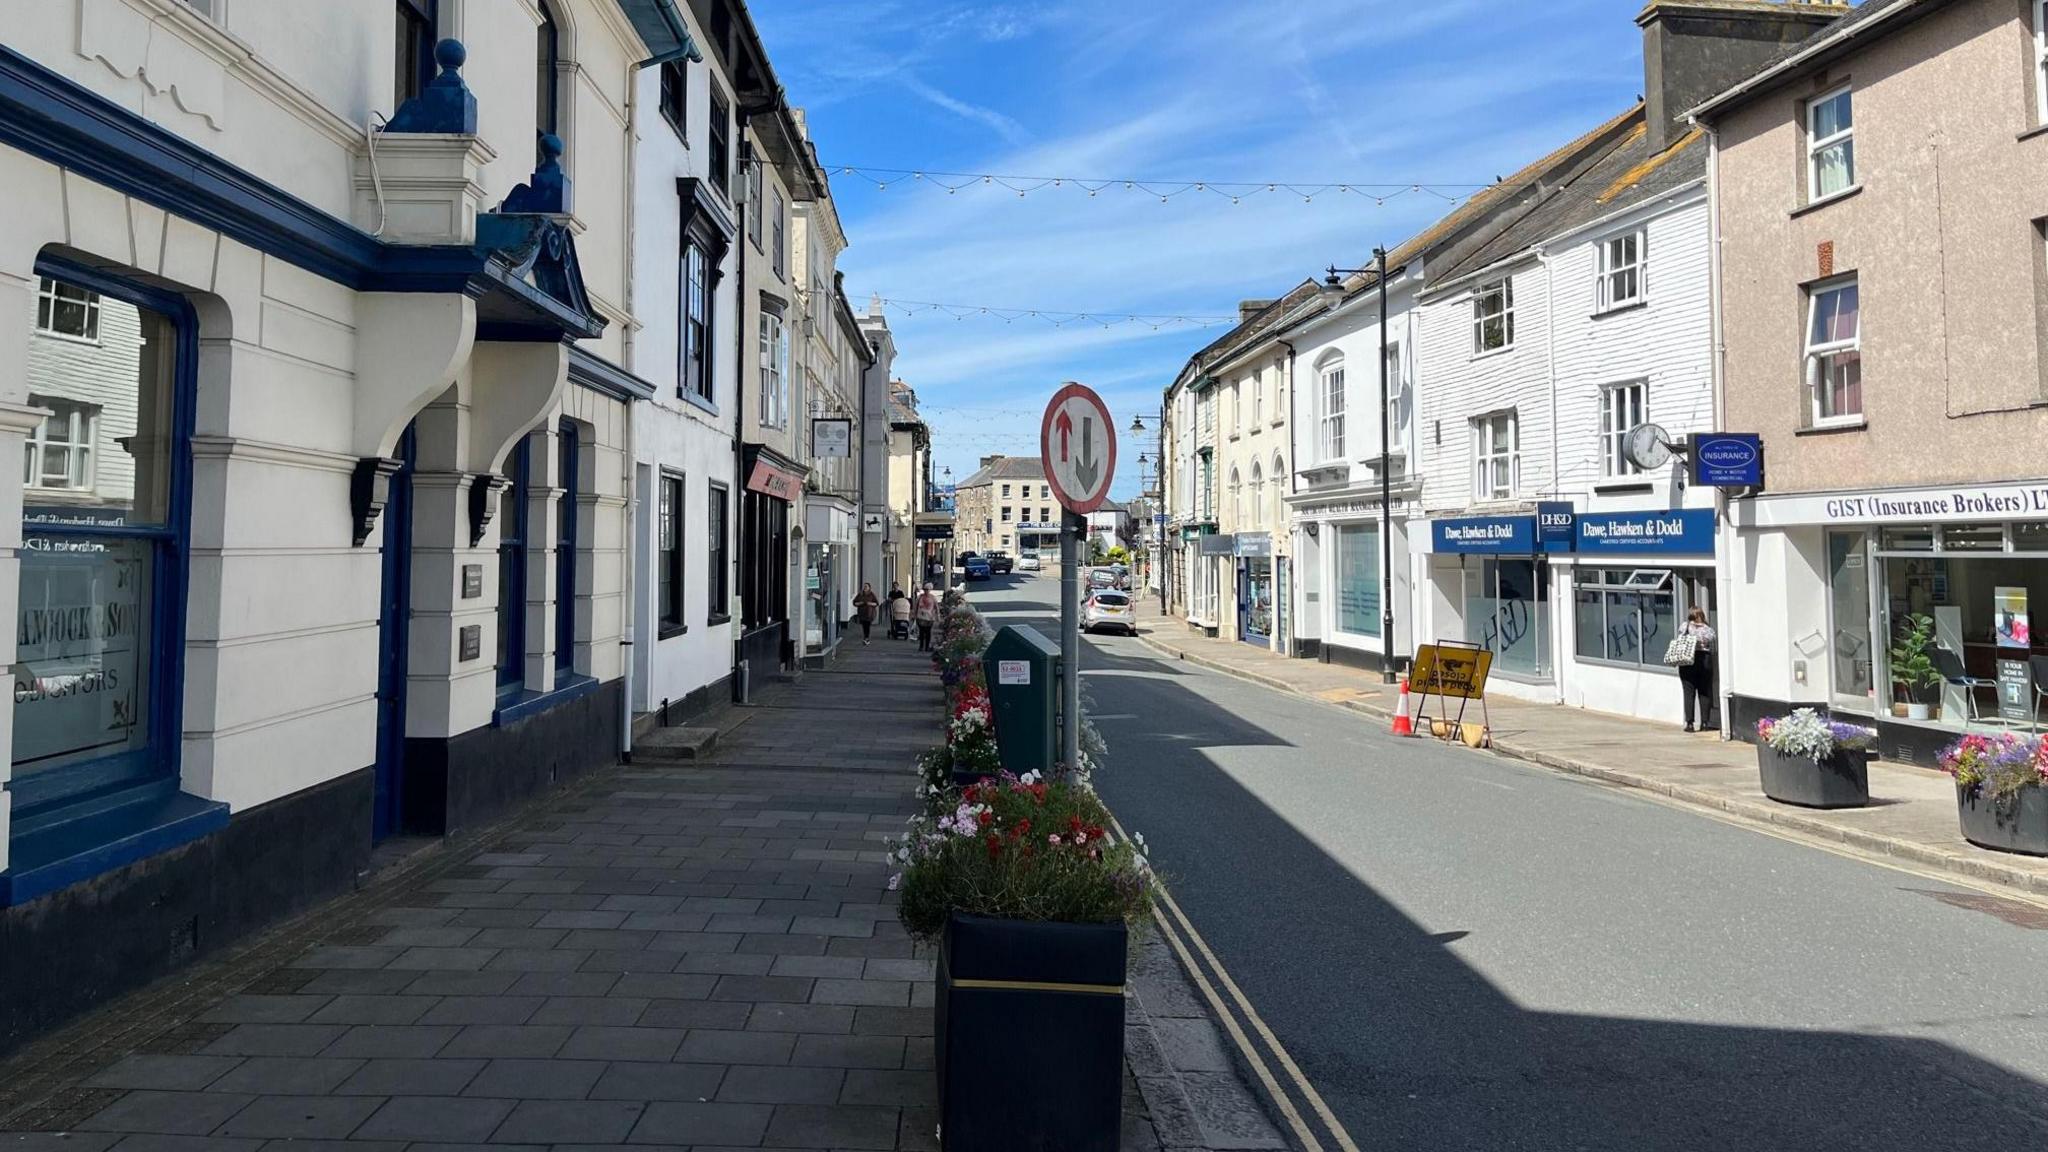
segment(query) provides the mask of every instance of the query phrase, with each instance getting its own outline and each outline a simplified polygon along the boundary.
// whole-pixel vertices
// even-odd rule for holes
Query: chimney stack
[[[981,457],[979,467],[985,469],[997,462],[1006,458],[1003,454],[994,454]]]
[[[1254,315],[1275,303],[1274,299],[1259,299],[1241,300],[1238,307],[1240,318],[1240,324],[1249,321]]]
[[[1636,19],[1644,34],[1645,97],[1649,142],[1654,151],[1663,151],[1688,131],[1681,118],[1690,108],[1744,80],[1792,47],[1853,10],[1843,0],[1650,0]]]

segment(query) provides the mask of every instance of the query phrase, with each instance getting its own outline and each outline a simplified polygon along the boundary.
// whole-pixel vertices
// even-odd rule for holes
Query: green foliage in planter
[[[1114,840],[1106,830],[1111,818],[1096,794],[1074,781],[1047,782],[1028,775],[1022,779],[1006,776],[963,789],[955,805],[935,816],[914,816],[909,830],[892,850],[892,859],[902,870],[889,884],[900,892],[899,918],[914,937],[935,943],[952,913],[1042,922],[1095,923],[1123,921],[1136,938],[1152,908],[1152,874],[1140,839]]]
[[[1942,679],[1930,656],[1934,642],[1935,622],[1931,616],[1924,614],[1911,614],[1901,621],[1889,654],[1890,672],[1896,689],[1901,689],[1912,703],[1915,689],[1926,689],[1940,684]]]

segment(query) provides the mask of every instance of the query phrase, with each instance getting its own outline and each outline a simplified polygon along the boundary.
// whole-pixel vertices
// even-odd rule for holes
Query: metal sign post
[[[1090,388],[1070,381],[1055,394],[1045,410],[1041,428],[1041,460],[1054,495],[1064,509],[1061,534],[1061,647],[1062,660],[1060,760],[1070,771],[1078,766],[1080,755],[1080,607],[1082,546],[1087,530],[1087,515],[1099,507],[1107,497],[1114,471],[1116,455],[1115,427],[1105,404]]]

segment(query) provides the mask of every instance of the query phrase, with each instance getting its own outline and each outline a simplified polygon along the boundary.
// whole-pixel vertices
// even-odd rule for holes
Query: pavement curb
[[[1538,765],[1559,772],[1653,793],[1687,806],[1725,815],[1746,823],[1855,849],[1864,853],[1915,863],[1965,878],[1993,883],[2039,895],[2048,895],[2048,878],[1997,862],[1829,823],[1797,810],[1757,804],[1677,783],[1572,759],[1495,738],[1490,749],[1504,757]],[[1307,699],[1321,699],[1285,681],[1252,673],[1186,651],[1143,634],[1140,641],[1159,652],[1205,668]],[[1392,710],[1362,701],[1341,701],[1338,705],[1369,716],[1391,720]]]

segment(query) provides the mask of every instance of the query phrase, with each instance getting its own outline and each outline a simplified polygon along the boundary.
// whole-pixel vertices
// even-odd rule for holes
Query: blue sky
[[[1105,0],[986,3],[922,0],[754,0],[755,15],[790,101],[805,108],[851,244],[839,263],[857,312],[873,293],[896,299],[1071,311],[1232,316],[1240,299],[1278,295],[1329,264],[1363,265],[1376,243],[1395,244],[1447,210],[1444,201],[1412,194],[1379,205],[1359,195],[1255,195],[1236,205],[1212,193],[1160,199],[1113,187],[1093,196],[1070,187],[1028,193],[981,185],[954,193],[915,181],[892,181],[886,191],[838,166],[1095,178],[1354,183],[1480,183],[1507,173],[1626,107],[1643,90],[1636,0],[1252,0]],[[897,374],[916,388],[933,431],[938,462],[963,480],[985,454],[1035,455],[1039,412],[1063,379],[1095,386],[1124,427],[1139,412],[1153,430],[1162,391],[1188,357],[1227,327],[1068,324],[890,311],[900,350]],[[1114,493],[1138,490],[1137,446],[1125,439]]]

